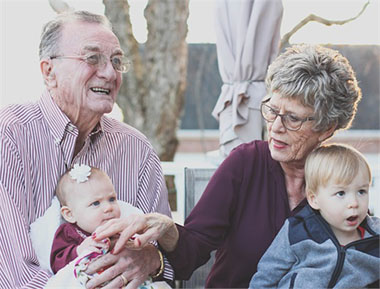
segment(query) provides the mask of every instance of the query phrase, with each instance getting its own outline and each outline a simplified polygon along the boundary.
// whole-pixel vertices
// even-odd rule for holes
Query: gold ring
[[[123,285],[127,285],[128,283],[128,281],[126,277],[121,274],[120,275],[120,276],[123,282]]]

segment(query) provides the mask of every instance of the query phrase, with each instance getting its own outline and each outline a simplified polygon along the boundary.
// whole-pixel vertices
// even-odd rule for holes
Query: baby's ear
[[[72,213],[72,212],[69,207],[65,206],[62,206],[61,209],[61,214],[66,221],[70,223],[74,223],[76,222],[75,218]]]
[[[313,209],[318,210],[320,209],[317,197],[315,193],[310,191],[306,193],[307,199],[307,200],[309,204]]]

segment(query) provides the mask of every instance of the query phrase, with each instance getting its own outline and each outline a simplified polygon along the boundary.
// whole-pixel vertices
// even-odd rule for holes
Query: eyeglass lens
[[[274,122],[278,115],[281,119],[281,121],[285,128],[289,129],[290,130],[296,130],[300,129],[301,126],[304,121],[294,117],[288,114],[281,114],[277,112],[271,107],[265,104],[262,104],[261,109],[262,115],[265,120],[269,122]]]

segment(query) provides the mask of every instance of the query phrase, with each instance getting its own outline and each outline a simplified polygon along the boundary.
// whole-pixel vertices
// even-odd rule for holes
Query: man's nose
[[[99,77],[104,78],[107,80],[112,80],[116,79],[117,75],[118,72],[115,70],[110,60],[109,59],[105,59],[102,63],[98,65],[97,70],[97,74]]]

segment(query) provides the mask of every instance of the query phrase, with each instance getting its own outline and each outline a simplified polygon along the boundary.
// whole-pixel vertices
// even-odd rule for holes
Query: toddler
[[[249,288],[361,288],[366,287],[379,288],[380,261],[379,256],[379,244],[380,218],[368,216],[369,190],[371,179],[371,170],[363,155],[351,147],[340,145],[320,146],[308,156],[305,166],[306,195],[309,205],[295,216],[287,219],[282,228],[259,262],[257,273],[252,277]]]

